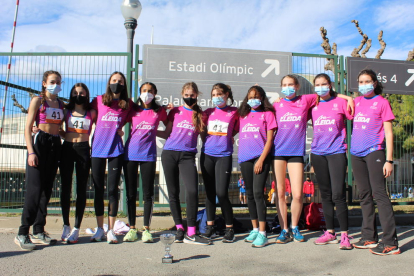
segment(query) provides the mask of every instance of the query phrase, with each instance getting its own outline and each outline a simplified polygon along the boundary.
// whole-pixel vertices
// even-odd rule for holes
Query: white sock
[[[259,233],[266,237],[266,231],[259,231]]]
[[[253,228],[253,231],[258,232],[259,232],[259,228]]]

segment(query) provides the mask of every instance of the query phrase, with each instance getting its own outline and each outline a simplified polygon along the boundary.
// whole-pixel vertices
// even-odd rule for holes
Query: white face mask
[[[154,98],[154,95],[152,93],[144,92],[145,93],[141,93],[140,98],[145,104],[149,104]]]
[[[48,85],[47,84],[46,89],[50,94],[55,95],[56,95],[62,90],[60,85],[54,84],[52,85]]]

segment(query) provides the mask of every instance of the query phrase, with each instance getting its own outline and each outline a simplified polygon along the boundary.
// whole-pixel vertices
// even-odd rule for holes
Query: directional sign
[[[414,62],[410,61],[393,60],[373,59],[347,57],[348,83],[348,91],[358,92],[358,85],[357,78],[360,71],[364,69],[371,69],[376,72],[378,81],[382,83],[384,87],[384,93],[397,94],[414,95]]]

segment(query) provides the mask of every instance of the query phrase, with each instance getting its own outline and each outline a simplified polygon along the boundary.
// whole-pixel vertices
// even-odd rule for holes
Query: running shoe
[[[252,244],[252,247],[254,247],[258,248],[263,247],[269,244],[268,239],[267,237],[259,232],[256,238]]]
[[[75,228],[73,228],[71,232],[67,238],[66,237],[66,242],[69,244],[73,243],[77,243],[78,242],[79,234],[79,229]]]
[[[54,245],[58,242],[57,241],[56,239],[52,239],[47,232],[42,232],[44,233],[33,234],[31,238],[33,241],[38,242],[49,245]]]
[[[104,236],[105,234],[104,229],[99,227],[98,227],[95,232],[95,234],[91,237],[90,241],[93,242],[100,242]]]
[[[401,253],[399,247],[397,246],[389,246],[382,243],[378,243],[378,245],[370,250],[370,252],[374,254],[383,256],[386,255],[394,255],[399,254]]]
[[[14,241],[22,250],[31,251],[35,249],[36,247],[36,245],[32,243],[32,242],[29,235],[17,235],[14,240]]]
[[[222,242],[227,243],[233,243],[235,241],[234,230],[233,228],[226,228],[224,236],[222,240]]]
[[[293,238],[295,242],[304,242],[305,240],[304,236],[300,233],[298,226],[297,226],[292,229]]]
[[[353,239],[346,233],[341,233],[341,239],[340,246],[339,248],[343,250],[349,250],[353,249],[353,247],[350,243],[350,239]]]
[[[259,233],[259,231],[252,230],[249,234],[244,240],[246,242],[252,243],[257,237]]]
[[[110,244],[117,244],[118,242],[118,240],[113,230],[114,229],[112,229],[108,231],[107,234],[107,243]]]
[[[334,244],[338,243],[338,240],[336,238],[336,234],[333,234],[327,231],[324,231],[323,235],[321,236],[315,241],[314,242],[315,245],[319,245]]]
[[[358,242],[354,243],[353,246],[354,248],[363,249],[370,249],[375,248],[378,244],[378,242],[374,241],[368,240],[361,238]]]
[[[197,235],[188,236],[186,233],[184,240],[184,243],[200,245],[210,245],[211,243],[212,242],[208,239]]]
[[[61,236],[61,240],[64,241],[65,241],[67,237],[68,237],[71,232],[71,227],[67,225],[63,225],[63,231]]]
[[[142,234],[142,241],[145,243],[153,243],[153,239],[152,235],[148,229],[145,229]]]
[[[284,229],[283,229],[276,240],[276,243],[283,244],[287,243],[292,241],[293,239],[290,234],[289,232]]]
[[[123,240],[125,242],[133,242],[137,240],[138,240],[138,238],[137,229],[133,228],[132,227],[124,237]]]
[[[207,225],[207,227],[206,232],[201,234],[202,237],[206,238],[211,239],[216,237],[214,225]]]
[[[178,228],[176,232],[175,243],[182,243],[184,239],[184,229],[180,228]]]

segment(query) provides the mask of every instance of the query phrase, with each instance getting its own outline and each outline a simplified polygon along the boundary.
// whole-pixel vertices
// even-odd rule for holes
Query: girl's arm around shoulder
[[[355,109],[355,104],[353,98],[349,96],[338,93],[337,92],[337,97],[347,100],[347,109],[352,116],[354,115]]]

